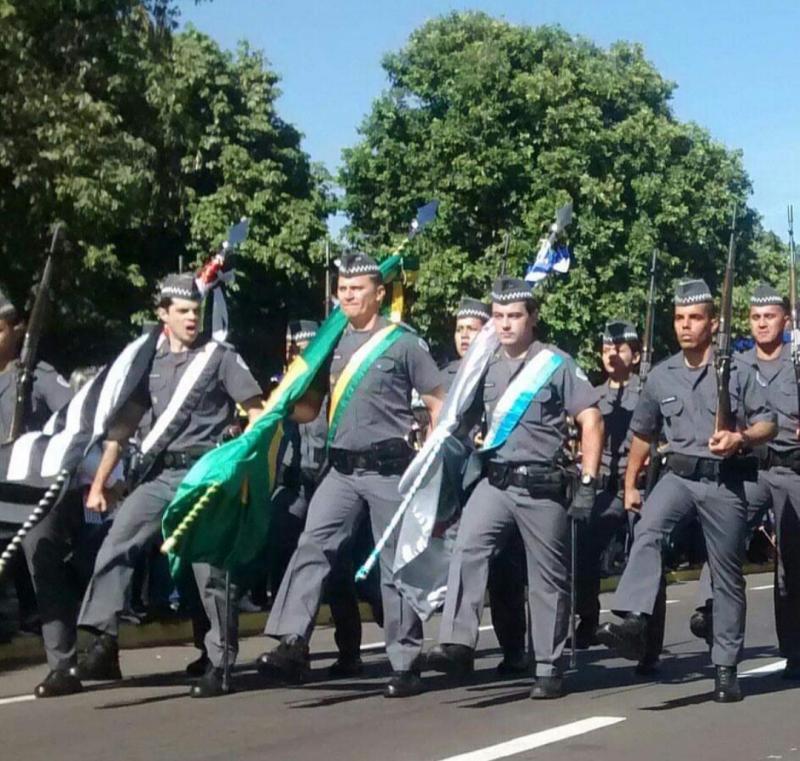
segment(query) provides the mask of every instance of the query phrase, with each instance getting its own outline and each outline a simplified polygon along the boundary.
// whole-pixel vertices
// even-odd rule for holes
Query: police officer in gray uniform
[[[513,529],[502,552],[495,555],[490,562],[487,587],[493,627],[504,657],[498,667],[498,674],[514,676],[526,673],[528,668],[525,646],[526,620],[525,615],[525,557],[519,530]],[[449,391],[462,360],[472,342],[491,318],[491,307],[487,304],[471,297],[463,297],[460,301],[456,314],[454,341],[458,359],[451,361],[442,369],[442,383],[445,393]],[[482,427],[478,424],[468,435],[467,445],[471,450],[479,441]],[[459,525],[455,524],[447,530],[454,542]]]
[[[42,624],[42,634],[46,644],[58,640],[59,633],[56,621],[69,606],[69,593],[64,577],[64,559],[68,551],[67,540],[80,526],[81,514],[71,494],[46,518],[29,531],[23,544],[23,548],[37,599],[23,600],[26,593],[34,598],[26,579],[20,577],[26,573],[24,567],[17,567],[17,593],[21,607],[24,601],[30,608],[37,608]],[[17,359],[26,326],[11,301],[0,290],[0,442],[6,442],[10,432],[16,403],[17,385]],[[68,403],[72,395],[68,382],[46,363],[37,362],[30,396],[23,420],[23,432],[40,429],[52,413]],[[0,497],[0,542],[9,539],[33,508],[25,496],[25,488],[17,486],[8,488],[7,501]],[[63,667],[47,647],[49,668],[54,672]]]
[[[598,629],[598,639],[624,657],[639,660],[644,652],[647,618],[653,611],[662,572],[661,548],[665,535],[687,514],[697,512],[705,537],[714,589],[714,643],[711,654],[716,669],[714,699],[718,702],[732,702],[742,699],[735,670],[743,647],[746,597],[742,566],[747,527],[743,480],[755,478],[755,468],[748,465],[752,459],[740,455],[741,450],[764,443],[776,434],[775,418],[752,366],[735,359],[731,368],[730,393],[737,431],[715,431],[717,397],[712,348],[713,333],[717,326],[711,292],[703,280],[687,280],[676,285],[674,327],[681,351],[656,366],[650,373],[631,422],[634,435],[625,476],[625,509],[641,513],[628,563],[610,607],[624,617],[622,623],[608,622]],[[663,427],[668,446],[667,470],[642,507],[636,481],[650,451],[650,442]]]
[[[15,408],[17,387],[17,360],[25,330],[25,326],[14,306],[0,290],[0,443],[7,441],[11,427]],[[29,404],[23,423],[24,430],[39,430],[53,413],[71,400],[72,393],[68,381],[58,374],[53,367],[46,363],[39,361],[36,365]]]
[[[626,513],[622,499],[625,469],[632,436],[629,428],[632,415],[639,398],[641,384],[635,371],[640,359],[639,337],[633,324],[627,321],[616,319],[607,322],[603,333],[602,360],[607,379],[596,388],[598,395],[598,407],[604,419],[605,440],[602,455],[597,495],[590,520],[579,526],[576,587],[576,608],[581,621],[576,628],[576,647],[583,650],[597,643],[595,633],[599,623],[600,607],[599,600],[601,569],[601,557],[616,533],[626,526]]]
[[[595,406],[596,394],[585,375],[570,356],[535,339],[539,311],[527,282],[505,276],[494,283],[492,295],[494,323],[501,345],[488,368],[482,384],[483,410],[489,427],[483,457],[491,457],[463,512],[451,562],[440,632],[441,646],[428,653],[429,667],[464,677],[472,671],[490,559],[497,548],[502,548],[515,525],[520,530],[525,548],[537,677],[530,696],[535,699],[560,697],[564,692],[559,663],[568,631],[569,618],[570,514],[586,521],[593,505],[603,436],[602,417]],[[566,416],[572,415],[582,430],[583,474],[568,511],[562,454],[568,435]],[[524,382],[523,395],[512,400],[505,393],[519,376]],[[493,447],[493,430],[511,430],[501,443]],[[532,398],[524,397],[530,388],[538,389]]]
[[[615,535],[625,529],[628,522],[623,502],[624,477],[632,436],[630,422],[643,386],[635,370],[640,360],[640,345],[635,326],[627,321],[618,319],[607,322],[603,333],[602,362],[608,379],[598,387],[598,406],[604,418],[605,441],[601,461],[599,488],[590,520],[578,526],[578,549],[576,567],[576,611],[581,620],[576,629],[576,649],[584,649],[600,643],[596,636],[600,613],[599,599],[602,555]],[[650,676],[656,672],[663,643],[666,597],[664,581],[653,615],[648,623],[647,647],[635,670],[639,676]]]
[[[272,497],[276,520],[275,545],[271,551],[271,584],[276,594],[304,527],[310,502],[324,472],[327,454],[326,443],[328,429],[326,411],[322,410],[311,423],[284,422],[284,432],[287,442],[285,454],[278,478],[280,485]],[[358,676],[364,668],[359,654],[362,634],[351,547],[345,547],[334,565],[326,587],[326,594],[334,625],[334,638],[340,654],[329,670],[330,676],[337,678]],[[319,326],[314,320],[291,320],[287,327],[287,367],[308,345],[315,336]],[[380,621],[380,610],[378,606],[376,619]]]
[[[73,673],[80,679],[121,679],[117,642],[119,614],[126,606],[137,556],[161,532],[161,517],[191,465],[219,442],[234,416],[235,403],[242,405],[252,423],[262,411],[261,388],[240,356],[228,344],[218,344],[192,390],[206,383],[192,408],[182,405],[175,414],[185,418],[142,479],[118,508],[110,530],[99,551],[91,581],[85,595],[78,622],[80,626],[96,634]],[[123,445],[135,431],[146,411],[151,408],[156,425],[168,409],[181,379],[204,350],[212,349],[199,339],[200,297],[192,275],[171,275],[162,284],[157,314],[165,326],[165,338],[153,359],[150,374],[110,427],[98,469],[87,498],[87,508],[102,513],[109,509],[104,484],[119,459]],[[209,662],[205,675],[192,687],[192,697],[208,697],[222,693],[223,629],[225,612],[225,572],[204,563],[193,563],[193,571],[210,628],[204,640]],[[227,638],[230,663],[236,658],[236,617]]]
[[[369,256],[353,252],[342,256],[336,293],[349,322],[333,353],[330,371],[330,417],[334,432],[328,436],[330,469],[320,484],[310,503],[305,529],[285,575],[264,632],[281,641],[276,649],[259,657],[258,670],[269,678],[300,682],[308,672],[308,645],[324,586],[332,564],[352,535],[364,511],[368,510],[374,537],[380,537],[401,501],[398,491],[399,478],[413,456],[406,439],[414,423],[410,405],[412,388],[420,394],[436,424],[442,397],[438,370],[424,342],[406,328],[392,325],[378,313],[386,293],[377,264]],[[386,697],[405,697],[422,691],[417,662],[422,642],[422,624],[410,605],[401,597],[392,579],[391,567],[395,546],[391,540],[380,557],[386,648],[394,673],[384,693]],[[312,389],[294,410],[296,419],[315,419],[328,388]],[[342,394],[340,380],[348,391]]]
[[[783,341],[784,331],[792,327],[785,299],[772,286],[761,284],[755,288],[750,300],[750,320],[751,332],[756,342],[755,347],[743,353],[740,359],[755,366],[766,385],[767,400],[777,415],[778,435],[758,451],[761,466],[758,482],[745,492],[748,500],[748,520],[751,525],[757,524],[765,511],[771,506],[774,515],[777,553],[774,590],[775,620],[780,652],[787,662],[783,675],[785,679],[800,679],[800,449],[798,413],[798,387],[791,356],[791,345]],[[691,617],[692,632],[702,637],[711,629],[711,599],[713,595],[710,576],[703,568],[701,600],[708,602]]]

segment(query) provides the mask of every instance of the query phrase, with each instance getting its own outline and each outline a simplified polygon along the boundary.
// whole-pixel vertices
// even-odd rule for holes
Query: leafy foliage
[[[441,200],[440,217],[421,249],[422,267],[413,318],[444,345],[450,344],[450,317],[461,294],[485,295],[498,271],[505,233],[511,236],[508,273],[522,275],[557,207],[572,198],[576,216],[569,231],[575,259],[569,276],[550,279],[543,287],[542,315],[550,338],[595,367],[598,336],[607,317],[629,317],[642,324],[647,296],[649,260],[654,245],[661,249],[657,357],[671,344],[671,281],[685,275],[707,278],[712,288],[721,286],[732,206],[739,205],[739,283],[764,274],[763,258],[777,266],[778,239],[761,234],[755,211],[744,207],[750,186],[739,153],[727,150],[696,124],[678,122],[669,106],[674,87],[649,63],[641,46],[619,42],[606,50],[555,27],[515,26],[480,13],[456,13],[431,21],[412,34],[406,47],[383,58],[390,87],[378,98],[361,126],[361,142],[345,151],[341,175],[352,240],[372,249],[386,243],[416,205],[432,196]]]
[[[276,113],[277,78],[261,55],[242,45],[234,56],[194,29],[174,35],[175,6],[164,0],[69,0],[29,3],[18,0],[0,0],[0,214],[9,222],[0,229],[3,284],[21,304],[42,265],[47,226],[57,218],[66,221],[72,249],[60,257],[56,290],[56,318],[50,321],[44,353],[62,366],[106,361],[149,313],[157,279],[177,268],[180,255],[188,265],[203,259],[223,238],[228,225],[243,216],[252,217],[251,236],[242,249],[240,286],[231,303],[234,326],[248,326],[235,337],[255,360],[281,347],[281,331],[271,331],[265,341],[263,323],[302,303],[296,285],[308,286],[322,278],[311,275],[331,201],[324,170],[311,164],[300,148],[300,134]]]

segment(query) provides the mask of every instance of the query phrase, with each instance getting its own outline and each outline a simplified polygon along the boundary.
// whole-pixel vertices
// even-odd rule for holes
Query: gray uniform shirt
[[[564,360],[540,391],[535,396],[521,419],[497,453],[496,458],[512,463],[551,462],[555,460],[567,442],[566,415],[576,416],[586,409],[596,405],[597,393],[575,361],[567,354],[552,346],[535,340],[524,357],[514,360],[507,358],[503,350],[499,349],[492,358],[483,381],[483,402],[487,427],[491,426],[494,409],[508,386],[527,361],[546,348],[560,355]]]
[[[461,359],[455,359],[443,367],[440,372],[441,384],[445,393],[449,392],[461,363]]]
[[[604,418],[605,439],[601,459],[601,472],[605,474],[617,474],[621,477],[624,476],[632,438],[630,424],[640,396],[641,384],[638,375],[633,375],[625,386],[614,388],[607,383],[597,386],[598,398],[598,407]]]
[[[51,414],[69,402],[73,395],[68,382],[47,363],[39,362],[35,369],[31,395],[29,412],[24,421],[23,431],[40,430]],[[0,374],[0,441],[6,441],[11,427],[16,401],[17,377],[17,370],[15,362]]]
[[[648,438],[659,433],[663,429],[669,452],[702,458],[723,459],[709,451],[708,442],[714,431],[717,402],[716,376],[712,363],[696,369],[686,367],[683,353],[679,352],[658,364],[649,374],[631,422],[631,431]],[[764,388],[759,381],[754,367],[738,357],[732,361],[730,380],[731,409],[739,427],[744,428],[758,421],[775,421],[775,415],[769,408]]]
[[[357,388],[340,420],[332,446],[351,451],[363,451],[379,441],[404,437],[410,432],[414,420],[410,405],[412,388],[422,395],[432,392],[440,385],[439,371],[424,341],[411,331],[388,348],[371,366]],[[333,352],[330,370],[330,389],[334,388],[337,379],[354,353],[378,331],[391,323],[380,316],[371,331],[355,331],[349,324]]]
[[[328,427],[326,414],[324,408],[313,422],[305,424],[299,424],[287,419],[284,423],[284,433],[286,440],[286,449],[282,462],[284,467],[301,469],[309,475],[316,475],[323,465],[324,460]]]
[[[798,390],[791,358],[791,344],[784,344],[779,357],[774,360],[765,360],[757,358],[755,348],[742,353],[742,361],[749,362],[757,367],[761,378],[767,384],[765,393],[770,406],[777,416],[778,433],[775,438],[768,443],[769,447],[779,452],[786,452],[800,449],[800,442],[797,437],[798,419]]]
[[[262,395],[262,390],[243,360],[231,347],[223,346],[218,351],[224,352],[219,365],[217,376],[209,385],[182,428],[168,445],[168,450],[179,452],[212,447],[220,441],[226,427],[233,419],[235,404]],[[155,354],[147,383],[147,394],[150,407],[155,420],[164,412],[181,378],[194,357],[203,349],[202,345],[184,352],[173,353],[166,342]]]

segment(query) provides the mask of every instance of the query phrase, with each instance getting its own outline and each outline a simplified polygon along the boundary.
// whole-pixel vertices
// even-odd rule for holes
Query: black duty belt
[[[667,454],[666,463],[668,470],[679,476],[692,480],[731,481],[756,481],[759,463],[758,458],[752,455],[738,455],[721,460],[709,458],[697,457],[675,453]]]
[[[376,472],[382,475],[398,475],[403,473],[413,458],[414,452],[404,439],[398,438],[376,442],[367,450],[354,451],[335,448],[331,448],[328,454],[329,462],[334,469],[345,475],[350,475],[357,469]]]
[[[188,469],[211,449],[203,449],[201,450],[193,450],[177,452],[173,451],[165,451],[160,458],[164,468],[175,469]]]
[[[766,469],[777,467],[784,467],[792,470],[797,473],[800,473],[800,450],[793,450],[785,452],[780,452],[768,447],[761,460],[761,466]]]
[[[564,471],[552,463],[534,462],[520,464],[493,460],[488,462],[486,474],[490,484],[496,488],[504,490],[511,486],[527,490],[531,497],[539,499],[553,499],[557,501],[563,501],[566,497],[567,480]]]

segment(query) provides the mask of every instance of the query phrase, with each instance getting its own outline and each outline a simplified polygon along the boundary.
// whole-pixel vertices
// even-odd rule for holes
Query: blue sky
[[[647,56],[664,76],[679,84],[672,103],[678,119],[698,122],[728,147],[741,150],[754,190],[751,202],[763,216],[765,225],[786,238],[786,204],[800,205],[800,3],[790,0],[586,0],[488,0],[470,3],[406,0],[215,0],[196,5],[190,0],[181,0],[182,23],[190,22],[229,49],[242,39],[262,50],[281,78],[280,114],[304,134],[304,150],[333,171],[339,166],[342,149],[357,142],[357,127],[386,82],[380,63],[383,53],[403,47],[409,34],[425,21],[452,10],[479,9],[514,23],[537,24],[557,23],[572,33],[585,35],[604,47],[619,39],[643,43]]]

